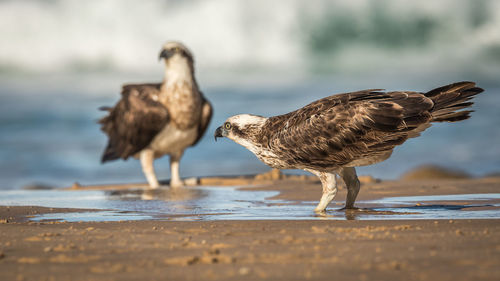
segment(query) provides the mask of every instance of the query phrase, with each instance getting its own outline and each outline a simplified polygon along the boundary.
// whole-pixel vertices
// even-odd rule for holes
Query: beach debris
[[[381,180],[373,177],[374,176],[366,175],[362,175],[358,177],[358,178],[361,184],[379,183],[381,182]]]
[[[195,177],[190,177],[192,178],[187,178],[183,180],[184,184],[187,186],[197,186],[199,183],[199,179]]]
[[[280,180],[284,178],[284,176],[279,169],[271,169],[271,170],[265,173],[259,174],[255,176],[255,180]]]
[[[418,180],[441,179],[466,179],[471,177],[466,172],[458,170],[454,170],[447,168],[439,166],[433,165],[424,165],[413,169],[410,171],[402,175],[401,178],[403,180]]]

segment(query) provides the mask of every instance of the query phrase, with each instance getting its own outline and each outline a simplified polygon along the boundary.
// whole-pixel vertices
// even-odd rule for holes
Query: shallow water
[[[45,207],[90,209],[84,212],[56,213],[38,215],[30,219],[34,221],[99,221],[144,220],[149,219],[187,221],[214,220],[309,220],[321,219],[342,220],[415,219],[485,219],[500,218],[500,193],[490,194],[471,194],[428,196],[393,197],[367,201],[358,201],[357,206],[362,209],[345,211],[339,209],[343,204],[339,201],[333,202],[325,214],[319,215],[313,212],[314,206],[317,202],[276,200],[266,199],[279,194],[275,191],[246,191],[233,187],[199,187],[179,190],[157,190],[153,191],[137,190],[105,191],[71,191],[49,190],[38,191],[18,190],[0,192],[0,205],[17,206],[41,206]]]

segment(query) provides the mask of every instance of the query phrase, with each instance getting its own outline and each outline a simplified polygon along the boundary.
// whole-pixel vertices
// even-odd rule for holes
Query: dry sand
[[[337,280],[500,280],[500,220],[439,220],[321,221],[211,221],[199,222],[145,221],[70,223],[64,222],[50,222],[38,223],[25,221],[33,214],[62,211],[57,209],[34,207],[1,207],[0,212],[0,280]],[[500,178],[463,179],[380,182],[366,178],[360,193],[360,200],[388,196],[476,193],[500,193]],[[312,178],[269,179],[272,184],[254,189],[265,189],[282,191],[277,197],[292,200],[318,200],[320,192],[319,183]],[[338,194],[339,203],[346,196],[343,191]]]

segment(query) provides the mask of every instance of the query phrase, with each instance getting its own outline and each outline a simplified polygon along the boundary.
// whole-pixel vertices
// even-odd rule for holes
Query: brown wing
[[[312,103],[294,112],[284,115],[269,118],[265,126],[267,131],[276,133],[264,134],[262,141],[279,154],[286,163],[292,167],[305,168],[320,170],[340,166],[344,166],[362,159],[387,157],[395,146],[404,142],[407,138],[416,136],[428,124],[432,117],[429,111],[433,105],[433,101],[420,93],[412,92],[382,92],[378,90],[366,90],[362,91],[331,96]]]
[[[112,108],[108,108],[109,114],[99,121],[102,131],[108,135],[109,139],[108,144],[102,156],[102,162],[118,159],[119,158],[126,159],[148,146],[153,139],[165,126],[169,119],[167,108],[160,103],[156,101],[159,93],[161,84],[137,84],[135,85],[124,85],[122,89],[122,97],[118,103]]]
[[[202,111],[200,117],[200,121],[198,127],[198,134],[196,139],[192,145],[194,145],[193,146],[197,144],[204,134],[211,120],[213,113],[213,108],[211,104],[204,96],[202,92],[200,92],[200,94],[202,98]]]

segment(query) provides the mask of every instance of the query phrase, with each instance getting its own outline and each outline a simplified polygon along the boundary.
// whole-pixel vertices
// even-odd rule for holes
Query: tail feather
[[[484,91],[482,89],[476,86],[474,82],[459,82],[438,88],[437,88],[426,93],[425,96],[429,98],[434,102],[434,106],[430,111],[432,115],[432,122],[455,122],[468,119],[472,110],[467,110],[459,111],[471,106],[473,104],[470,100],[476,95]]]
[[[451,112],[446,114],[441,114],[438,116],[433,118],[431,122],[455,122],[465,120],[469,118],[470,118],[470,113],[474,111],[468,110],[466,111]]]
[[[464,88],[468,88],[476,86],[474,82],[464,81],[463,82],[459,82],[440,87],[432,90],[426,93],[425,96],[431,98],[438,95],[442,94],[444,92],[457,92]]]

